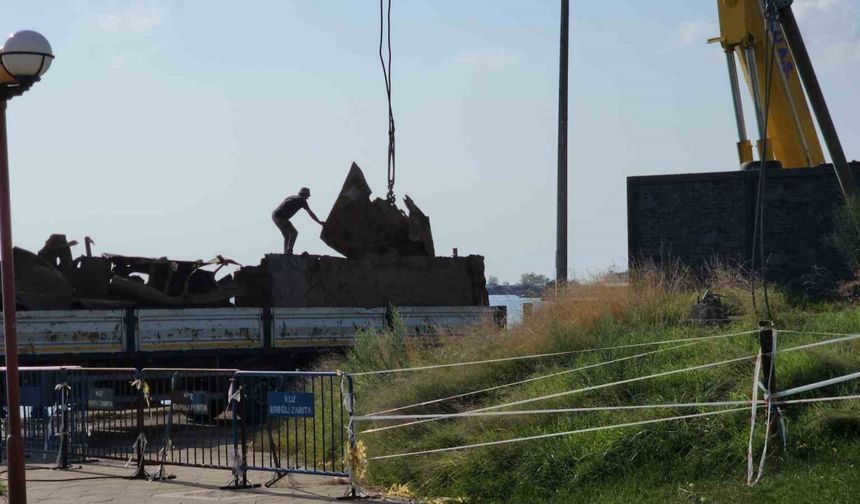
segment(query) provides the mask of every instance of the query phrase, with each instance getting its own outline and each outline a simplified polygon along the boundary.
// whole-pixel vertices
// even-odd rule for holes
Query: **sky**
[[[0,3],[0,34],[33,28],[49,38],[57,58],[41,83],[9,104],[8,118],[14,240],[18,246],[37,251],[51,232],[73,239],[94,238],[95,252],[205,260],[220,254],[253,265],[265,254],[282,251],[282,240],[269,215],[282,199],[305,185],[312,189],[311,208],[324,220],[353,161],[359,164],[376,196],[385,196],[388,110],[378,57],[379,5],[371,0],[128,1],[118,0],[14,0]],[[409,195],[431,219],[437,254],[485,255],[488,274],[513,283],[523,272],[554,274],[559,15],[558,0],[394,0],[392,15],[393,102],[397,131],[397,196]],[[617,0],[574,2],[571,7],[570,96],[570,274],[578,277],[627,268],[626,180],[628,176],[736,170],[736,135],[724,56],[719,46],[705,43],[719,33],[716,0]],[[849,159],[860,157],[856,83],[860,77],[860,0],[795,0],[795,9]],[[319,226],[303,213],[292,219],[300,233],[295,251],[335,254],[319,240]]]

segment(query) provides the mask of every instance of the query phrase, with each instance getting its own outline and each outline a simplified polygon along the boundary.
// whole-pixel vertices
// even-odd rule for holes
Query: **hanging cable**
[[[764,217],[765,203],[764,198],[766,182],[769,113],[774,69],[776,56],[776,48],[775,39],[778,26],[778,11],[772,0],[767,0],[764,13],[766,38],[765,37],[765,87],[764,100],[757,112],[760,116],[760,121],[759,180],[756,198],[753,237],[751,252],[751,271],[755,270],[756,255],[759,255],[765,308],[768,319],[773,319],[769,298],[766,269],[767,265],[766,250],[764,237],[765,221]],[[755,282],[753,278],[751,285],[753,296],[754,309],[758,310],[755,304]]]
[[[769,24],[766,28],[769,35],[766,40],[766,62],[764,117],[764,132],[762,140],[762,153],[766,162],[768,138],[769,111],[771,103],[772,87],[776,56],[776,38],[779,27],[778,20],[779,12],[775,2],[768,0],[767,5],[766,19]],[[769,320],[773,320],[769,297],[766,268],[768,261],[766,256],[764,236],[765,226],[765,203],[764,199],[766,178],[766,165],[762,164],[760,171],[759,196],[760,203],[759,218],[759,226],[761,235],[759,240],[763,291],[766,312]],[[768,43],[771,48],[767,51]]]
[[[389,125],[388,132],[387,173],[387,199],[392,205],[395,201],[394,188],[396,171],[395,154],[395,125],[392,104],[392,82],[391,75],[392,61],[391,38],[391,0],[388,0],[387,17],[387,22],[385,19],[384,0],[380,0],[380,26],[379,49],[379,56],[384,76],[388,107],[388,121]],[[383,53],[383,45],[386,26],[387,24],[387,41],[388,59],[387,66]]]

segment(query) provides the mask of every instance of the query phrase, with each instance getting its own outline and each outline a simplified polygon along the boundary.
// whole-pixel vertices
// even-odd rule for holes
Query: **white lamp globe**
[[[49,68],[54,57],[51,46],[45,37],[36,31],[24,30],[13,34],[8,38],[0,51],[0,61],[7,72],[15,77],[37,77],[43,75]]]

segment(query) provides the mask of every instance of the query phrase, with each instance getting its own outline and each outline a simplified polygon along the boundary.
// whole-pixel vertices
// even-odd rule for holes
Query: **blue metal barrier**
[[[353,409],[352,398],[352,378],[348,375],[332,372],[262,372],[240,371],[234,374],[232,406],[237,413],[233,418],[238,440],[236,444],[242,451],[238,455],[237,473],[244,482],[246,471],[265,471],[275,473],[267,486],[288,474],[310,474],[340,477],[348,477],[350,473],[348,456],[352,440],[348,428]]]
[[[232,488],[248,487],[247,471],[261,471],[274,473],[267,486],[291,473],[341,477],[350,477],[349,455],[355,442],[350,427],[354,410],[352,377],[335,372],[263,372],[214,369],[126,368],[37,367],[20,369],[22,425],[26,456],[35,461],[56,460],[58,468],[68,468],[71,463],[95,459],[108,459],[135,462],[134,478],[166,479],[165,465],[204,467],[233,471]],[[0,410],[6,418],[5,374],[0,373]],[[6,422],[1,423],[0,458],[5,454]],[[151,477],[144,469],[147,464],[160,467]]]

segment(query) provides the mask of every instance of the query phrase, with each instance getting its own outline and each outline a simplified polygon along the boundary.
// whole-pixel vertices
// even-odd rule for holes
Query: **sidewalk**
[[[27,465],[27,482],[28,504],[85,504],[108,503],[161,504],[228,503],[242,504],[271,503],[308,503],[337,502],[337,498],[345,493],[347,487],[344,480],[327,477],[301,475],[287,476],[270,488],[261,487],[247,490],[222,490],[218,488],[230,482],[230,471],[184,467],[167,467],[168,474],[176,475],[175,479],[164,481],[127,480],[121,478],[131,473],[131,469],[114,462],[100,462],[76,466],[74,470],[64,471],[51,470],[49,465]],[[249,473],[249,480],[253,483],[265,483],[271,475],[263,473]],[[5,502],[5,498],[0,498],[0,502]]]

